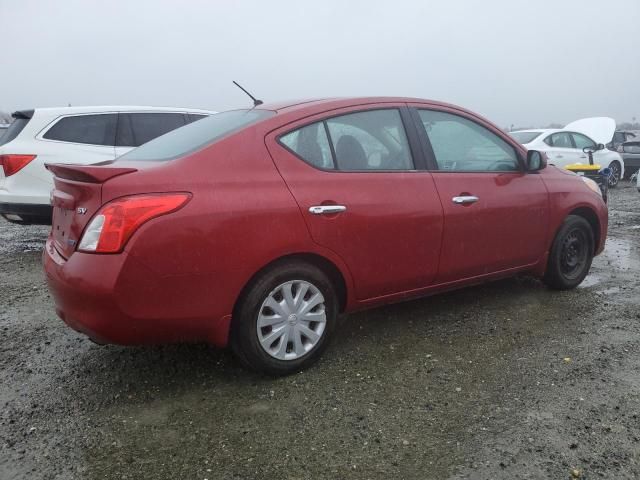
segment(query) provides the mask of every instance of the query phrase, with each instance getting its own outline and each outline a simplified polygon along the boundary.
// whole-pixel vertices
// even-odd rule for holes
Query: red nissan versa
[[[552,289],[576,288],[588,273],[593,256],[603,251],[607,230],[607,209],[595,182],[546,164],[544,154],[526,150],[495,126],[475,114],[455,106],[425,100],[398,98],[360,98],[323,100],[263,106],[217,114],[164,135],[111,162],[94,166],[48,165],[55,176],[53,227],[44,252],[44,265],[59,317],[72,327],[100,343],[135,344],[206,341],[221,347],[229,345],[246,366],[271,374],[286,374],[306,367],[319,358],[334,331],[338,314],[394,302],[525,272],[542,278]]]

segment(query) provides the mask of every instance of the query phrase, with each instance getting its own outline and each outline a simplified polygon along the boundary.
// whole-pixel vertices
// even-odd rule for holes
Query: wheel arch
[[[251,276],[242,288],[234,304],[233,313],[235,314],[240,303],[246,296],[258,277],[268,271],[276,268],[282,264],[296,261],[309,264],[318,268],[325,273],[336,289],[339,305],[339,311],[342,312],[346,309],[348,297],[348,288],[345,276],[335,263],[323,256],[316,253],[303,252],[284,255],[274,259],[262,267]]]
[[[600,246],[600,242],[601,226],[596,212],[592,209],[588,207],[578,207],[569,212],[568,215],[573,215],[581,217],[585,219],[590,225],[593,231],[594,237],[594,252],[597,252]]]

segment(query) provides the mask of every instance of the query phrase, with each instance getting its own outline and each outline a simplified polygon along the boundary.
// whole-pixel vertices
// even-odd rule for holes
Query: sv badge
[[[87,210],[86,208],[82,207],[78,207],[77,210],[77,214],[82,215],[86,214]]]

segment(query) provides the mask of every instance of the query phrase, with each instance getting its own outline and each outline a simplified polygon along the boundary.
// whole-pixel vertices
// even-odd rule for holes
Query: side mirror
[[[602,150],[606,148],[604,144],[599,143],[594,146],[587,146],[582,148],[583,153],[590,154],[594,153],[594,152]]]
[[[546,168],[547,164],[547,160],[545,154],[539,151],[534,150],[530,150],[527,152],[526,163],[526,170],[529,172],[536,172]]]

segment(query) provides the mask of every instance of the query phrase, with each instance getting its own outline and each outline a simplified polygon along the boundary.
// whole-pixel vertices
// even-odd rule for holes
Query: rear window
[[[169,161],[200,149],[263,119],[273,116],[276,113],[268,110],[253,110],[238,110],[219,113],[195,122],[161,136],[118,158],[118,160],[153,161]]]
[[[521,144],[528,144],[541,135],[541,132],[509,132],[509,135]]]
[[[30,119],[24,118],[16,118],[10,125],[7,130],[0,134],[0,146],[8,143],[15,139],[26,126]]]
[[[62,118],[47,131],[42,137],[46,139],[75,143],[95,145],[114,146],[115,142],[116,120],[118,115],[114,114],[94,114],[92,115],[80,115]]]

